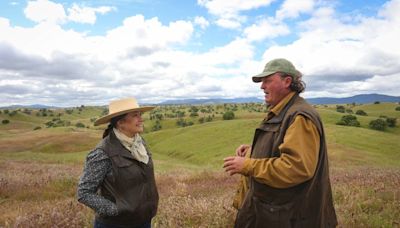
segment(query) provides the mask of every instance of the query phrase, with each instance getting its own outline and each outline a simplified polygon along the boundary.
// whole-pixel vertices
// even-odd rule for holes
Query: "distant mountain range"
[[[346,104],[355,103],[360,104],[373,103],[377,101],[382,102],[400,102],[400,96],[393,96],[378,94],[362,94],[349,97],[341,98],[324,97],[316,98],[310,98],[306,99],[309,103],[314,104]],[[168,105],[172,104],[179,105],[185,105],[189,104],[196,105],[217,104],[228,103],[260,103],[264,102],[263,99],[258,98],[254,97],[250,97],[246,98],[242,98],[226,99],[222,98],[202,99],[192,99],[170,100],[165,101],[152,105]],[[10,109],[25,108],[38,109],[43,108],[52,109],[59,108],[59,107],[43,105],[41,104],[36,104],[32,105],[15,105],[4,107],[0,107],[0,109]]]
[[[360,95],[356,95],[351,97],[339,98],[332,98],[328,97],[314,98],[307,99],[308,102],[314,104],[348,104],[353,103],[353,102],[358,104],[373,103],[377,101],[382,102],[400,102],[400,97],[398,96],[393,96],[378,94],[362,94]]]
[[[45,105],[39,104],[34,104],[32,105],[15,105],[0,107],[0,109],[16,109],[21,108],[38,109],[43,109],[41,108],[50,109],[56,109],[60,107],[58,107]]]
[[[314,104],[338,104],[359,103],[357,104],[373,103],[377,101],[382,102],[400,102],[400,97],[396,96],[392,96],[379,94],[362,94],[360,95],[356,95],[351,97],[339,98],[326,97],[316,98],[310,98],[306,99],[309,103]],[[192,99],[172,100],[168,100],[157,104],[157,105],[178,104],[209,104],[232,103],[247,103],[254,102],[258,103],[263,102],[263,99],[252,97],[245,98],[225,99],[221,98],[217,99]]]

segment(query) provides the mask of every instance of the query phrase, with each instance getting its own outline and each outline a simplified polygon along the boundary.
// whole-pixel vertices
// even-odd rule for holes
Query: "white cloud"
[[[47,0],[36,0],[34,1],[29,1],[24,11],[26,17],[31,20],[38,23],[45,23],[60,24],[65,23],[71,21],[79,23],[83,23],[94,24],[96,21],[96,14],[105,14],[111,11],[115,11],[117,9],[114,7],[105,6],[95,7],[97,8],[81,6],[75,3],[69,8],[65,10],[64,5]],[[68,16],[66,13],[67,10]]]
[[[197,2],[198,4],[207,8],[211,14],[216,15],[232,14],[236,14],[241,11],[249,10],[269,5],[274,0],[233,0],[229,1],[223,0],[198,0]]]
[[[91,7],[84,7],[80,6],[75,3],[74,3],[71,8],[68,9],[68,20],[76,22],[83,23],[94,24],[96,21],[96,13],[103,14],[105,14],[111,11],[116,10],[114,7],[103,6],[95,8]]]
[[[261,41],[265,39],[272,39],[281,36],[286,35],[290,33],[289,27],[281,22],[278,21],[271,18],[266,18],[268,19],[263,19],[252,25],[248,27],[244,30],[244,33],[246,37],[249,41]]]
[[[294,18],[298,17],[300,13],[307,13],[312,11],[314,7],[315,3],[316,0],[300,0],[302,1],[296,0],[285,0],[278,11],[276,13],[276,17],[279,21],[280,20],[287,18]]]
[[[236,33],[236,37],[223,39],[225,43],[216,45],[204,50],[193,50],[193,35],[202,33],[209,37],[208,31],[219,32],[213,28],[200,30],[209,26],[210,22],[199,16],[190,21],[179,20],[164,24],[158,17],[147,18],[141,14],[125,18],[120,26],[111,28],[102,35],[95,36],[70,29],[64,29],[60,21],[68,22],[68,15],[62,20],[49,16],[35,17],[33,12],[40,7],[34,4],[26,8],[29,13],[38,23],[31,27],[15,26],[11,19],[0,18],[0,102],[4,105],[15,103],[40,103],[64,106],[86,104],[105,104],[109,101],[118,97],[135,96],[142,102],[157,102],[174,98],[239,97],[262,96],[259,84],[255,84],[250,80],[251,76],[261,72],[266,61],[279,57],[285,57],[292,61],[305,75],[304,79],[307,84],[307,96],[340,96],[371,92],[383,92],[394,95],[398,95],[400,64],[400,47],[397,43],[400,38],[399,18],[395,14],[400,11],[399,0],[386,3],[379,11],[378,16],[346,15],[336,12],[334,8],[315,6],[310,18],[299,23],[295,22],[295,29],[275,18],[253,15],[252,20],[259,20],[253,25],[249,26],[242,31],[229,31],[229,36]],[[224,16],[213,15],[226,27],[240,28],[246,19],[244,11],[267,5],[268,1],[199,1],[200,5],[207,6],[208,12],[220,12],[224,10],[222,6],[227,6]],[[81,18],[80,22],[94,22],[98,14],[110,12],[103,8],[94,8],[86,19]],[[262,61],[258,61],[261,40],[275,45],[265,49]],[[295,41],[286,40],[280,45],[274,38],[289,34],[293,37],[299,37]],[[50,1],[35,1],[38,4]],[[287,10],[286,19],[290,15]],[[305,13],[299,9],[298,13]]]
[[[252,9],[256,9],[260,7],[267,6],[275,0],[233,0],[229,1],[223,0],[198,0],[197,3],[201,6],[207,8],[209,13],[217,17],[216,24],[224,28],[231,29],[236,29],[240,28],[242,23],[246,21],[246,17],[240,14],[243,11],[251,10]]]
[[[109,98],[118,94],[109,92],[114,86],[126,92],[119,92],[119,96],[132,96],[145,97],[150,91],[154,91],[159,96],[163,96],[156,90],[146,88],[154,86],[154,80],[165,77],[160,85],[166,89],[170,88],[171,81],[176,75],[177,70],[169,69],[170,65],[182,61],[174,55],[160,55],[168,52],[175,45],[182,45],[189,40],[193,32],[193,25],[186,21],[177,21],[164,25],[156,18],[146,19],[141,15],[125,18],[122,25],[107,32],[106,36],[90,36],[70,30],[64,30],[57,24],[41,23],[31,28],[12,27],[7,19],[0,18],[0,32],[4,34],[0,38],[0,83],[6,78],[12,79],[7,86],[17,91],[26,91],[25,87],[18,86],[18,80],[33,81],[41,85],[43,98],[39,99],[30,93],[23,93],[20,98],[7,96],[3,97],[6,101],[19,103],[24,99],[34,99],[38,102],[49,104],[54,101],[44,94],[48,93],[58,98],[59,105],[68,105],[79,102],[88,104],[96,101],[105,103]],[[73,93],[75,99],[65,99]],[[185,88],[180,88],[181,93],[185,92]],[[57,88],[49,85],[59,84]],[[185,78],[186,70],[181,73]],[[13,82],[17,87],[12,87]],[[171,89],[164,92],[169,93]]]
[[[237,29],[241,27],[241,22],[236,19],[230,18],[221,18],[217,20],[216,23],[218,25],[221,27],[229,29]]]
[[[196,16],[194,20],[194,23],[198,25],[203,29],[204,29],[209,26],[209,23],[204,17]]]
[[[400,39],[400,29],[396,17],[393,17],[393,12],[398,12],[400,8],[397,0],[386,4],[380,12],[381,18],[373,17],[358,17],[351,21],[341,21],[332,8],[321,8],[315,11],[311,18],[302,24],[303,31],[300,35],[300,38],[291,44],[282,46],[277,45],[270,48],[263,55],[264,61],[279,57],[285,57],[293,61],[298,68],[305,74],[311,85],[310,89],[329,92],[334,95],[335,91],[341,93],[346,93],[356,94],[365,92],[366,90],[373,91],[374,78],[382,79],[386,77],[393,79],[400,70],[400,46],[397,44]],[[393,92],[395,87],[389,86]]]
[[[45,0],[39,0],[35,1],[28,1],[27,7],[25,8],[24,12],[26,17],[31,20],[38,23],[42,22],[57,23],[65,22],[66,16],[63,5],[61,4],[55,3],[51,1]]]

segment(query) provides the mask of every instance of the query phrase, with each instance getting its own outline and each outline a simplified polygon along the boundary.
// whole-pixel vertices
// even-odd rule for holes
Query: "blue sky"
[[[352,1],[338,0],[224,0],[170,1],[122,0],[112,1],[100,0],[72,1],[68,0],[56,1],[44,0],[0,1],[0,106],[16,104],[43,104],[59,106],[98,105],[107,104],[110,100],[134,96],[142,103],[157,103],[168,99],[209,98],[264,97],[259,85],[251,82],[251,76],[261,72],[266,62],[275,58],[287,58],[303,73],[307,88],[304,97],[343,97],[366,93],[377,93],[400,96],[400,46],[398,42],[400,38],[400,0],[382,1],[356,0]]]

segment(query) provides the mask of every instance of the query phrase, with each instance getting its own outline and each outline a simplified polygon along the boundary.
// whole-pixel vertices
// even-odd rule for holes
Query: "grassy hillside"
[[[236,147],[244,143],[251,143],[255,129],[265,115],[265,107],[261,104],[220,105],[192,106],[159,106],[154,112],[145,114],[145,132],[143,136],[149,145],[155,160],[155,168],[160,196],[159,212],[153,223],[153,227],[232,227],[236,211],[230,206],[239,176],[229,177],[222,169],[222,158],[233,155]],[[91,227],[93,212],[75,201],[76,186],[86,155],[99,142],[104,126],[93,127],[93,121],[104,113],[104,107],[87,107],[83,106],[67,109],[45,110],[9,110],[6,114],[3,109],[0,114],[0,121],[9,120],[9,124],[0,124],[0,227]],[[336,105],[318,105],[317,109],[323,120],[327,137],[332,182],[335,204],[341,227],[392,227],[400,224],[400,123],[395,127],[380,131],[369,129],[369,122],[378,118],[392,117],[400,119],[400,111],[394,111],[400,104],[388,103],[360,105],[343,105],[354,113],[358,110],[364,110],[368,116],[355,115],[362,126],[354,127],[335,125],[347,113],[336,112]],[[236,115],[234,120],[223,120],[223,114],[228,111],[233,111]],[[161,127],[158,131],[153,129],[158,120]],[[183,127],[176,124],[183,121],[187,126]],[[82,123],[83,127],[77,127],[76,123]],[[197,109],[197,115],[192,113]]]

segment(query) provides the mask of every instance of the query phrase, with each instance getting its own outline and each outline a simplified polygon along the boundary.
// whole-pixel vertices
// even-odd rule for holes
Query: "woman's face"
[[[135,134],[144,132],[143,131],[143,120],[141,116],[143,114],[139,111],[135,111],[129,113],[125,115],[125,117],[118,121],[117,125],[119,130],[129,137],[133,137]]]

